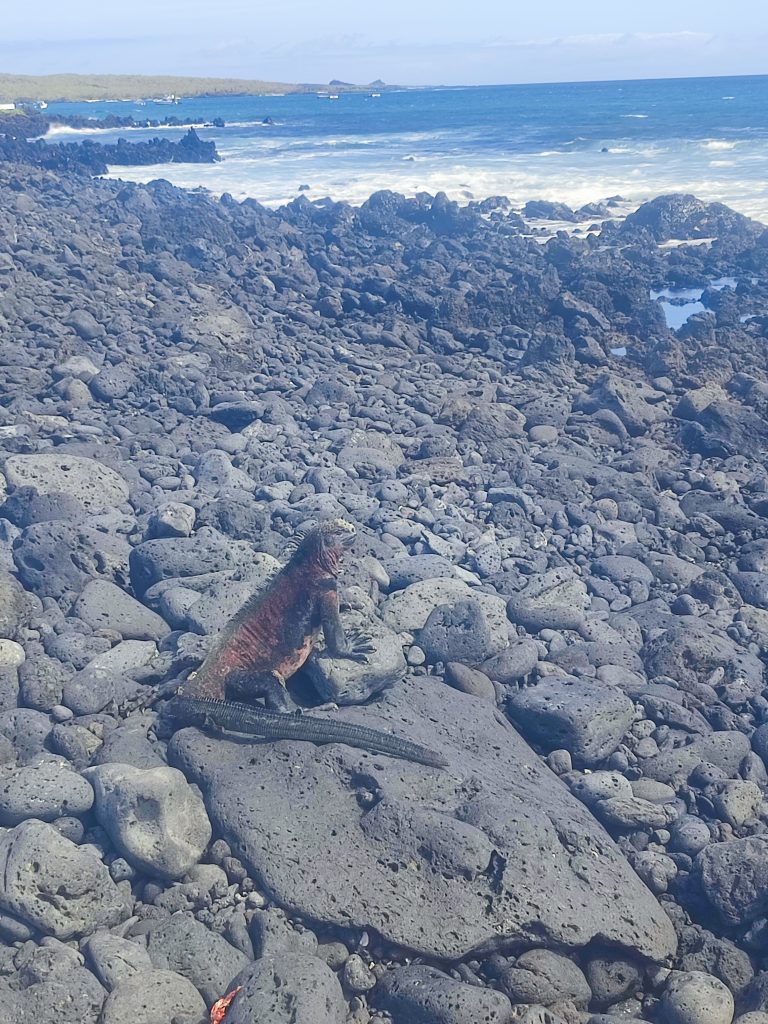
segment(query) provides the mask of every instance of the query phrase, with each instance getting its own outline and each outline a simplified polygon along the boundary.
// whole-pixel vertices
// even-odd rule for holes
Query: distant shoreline
[[[767,74],[661,76],[657,78],[597,79],[530,82],[443,84],[439,83],[402,85],[377,81],[361,84],[346,83],[334,80],[328,83],[288,83],[236,78],[164,75],[86,75],[67,73],[44,75],[19,75],[0,73],[0,103],[71,102],[126,101],[164,99],[171,95],[185,99],[196,99],[213,96],[265,96],[277,94],[306,94],[318,92],[349,93],[365,93],[372,89],[377,91],[408,90],[458,90],[478,88],[493,88],[622,84],[646,82],[698,81],[766,78]]]
[[[364,85],[336,82],[321,84],[299,84],[269,82],[261,80],[173,76],[55,74],[40,76],[0,74],[0,102],[43,102],[134,101],[144,99],[163,99],[167,97],[198,98],[205,96],[264,95],[279,93],[308,93],[320,91],[347,92],[364,92],[374,88],[378,90],[392,88],[381,82],[374,82]]]

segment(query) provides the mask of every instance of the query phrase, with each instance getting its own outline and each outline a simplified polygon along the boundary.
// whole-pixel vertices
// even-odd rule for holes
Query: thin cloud
[[[648,45],[700,45],[712,42],[717,36],[712,33],[687,31],[652,33],[603,33],[531,38],[518,40],[508,38],[491,40],[483,44],[488,48],[539,48],[568,47],[579,48],[612,47],[620,45],[630,45],[638,43]]]

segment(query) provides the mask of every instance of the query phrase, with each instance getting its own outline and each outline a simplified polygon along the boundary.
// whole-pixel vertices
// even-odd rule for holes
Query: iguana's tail
[[[349,722],[316,717],[308,714],[296,714],[279,712],[259,706],[215,699],[179,696],[169,701],[164,710],[178,727],[185,725],[216,726],[233,732],[273,739],[292,739],[320,744],[339,743],[412,761],[434,767],[445,767],[448,762],[442,755],[425,747],[394,735]]]

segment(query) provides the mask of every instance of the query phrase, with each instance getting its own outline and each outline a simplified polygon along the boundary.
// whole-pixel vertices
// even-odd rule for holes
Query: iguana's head
[[[295,557],[305,561],[311,561],[324,570],[335,575],[338,573],[342,555],[351,545],[357,535],[355,525],[341,518],[322,522],[308,532],[298,545]]]

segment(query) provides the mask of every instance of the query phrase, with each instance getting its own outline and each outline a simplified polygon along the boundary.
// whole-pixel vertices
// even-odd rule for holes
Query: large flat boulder
[[[116,471],[94,460],[64,452],[16,455],[9,457],[5,464],[5,474],[10,487],[32,486],[41,494],[56,492],[67,494],[80,502],[87,511],[92,512],[122,505],[128,498],[129,491],[128,484]]]
[[[428,956],[452,959],[503,947],[510,941],[577,948],[595,940],[620,945],[657,961],[673,952],[676,939],[669,919],[595,818],[538,759],[516,731],[492,706],[430,680],[410,678],[384,693],[375,704],[330,713],[345,720],[387,730],[444,752],[450,765],[442,771],[338,745],[320,747],[300,742],[236,742],[185,728],[170,742],[170,756],[201,788],[218,829],[278,903],[306,918],[346,928],[374,929],[388,940]]]

